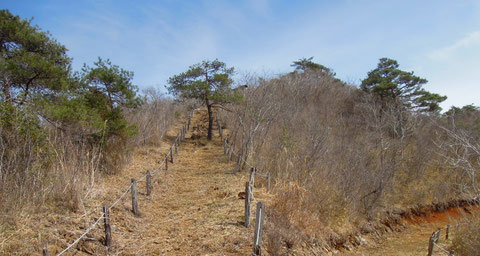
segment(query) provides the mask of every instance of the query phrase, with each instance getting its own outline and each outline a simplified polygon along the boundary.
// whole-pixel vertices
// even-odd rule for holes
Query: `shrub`
[[[477,213],[474,218],[467,220],[464,225],[459,225],[457,231],[454,233],[453,246],[452,246],[456,254],[460,256],[465,255],[465,256],[476,255],[480,252],[480,217]]]

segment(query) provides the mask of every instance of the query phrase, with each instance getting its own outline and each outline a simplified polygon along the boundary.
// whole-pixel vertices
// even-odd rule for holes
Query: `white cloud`
[[[434,60],[443,60],[454,57],[454,55],[458,53],[458,52],[466,49],[467,48],[474,48],[478,50],[480,49],[480,31],[475,31],[462,38],[451,45],[434,51],[430,54],[430,58]]]
[[[428,90],[448,96],[448,99],[442,105],[445,111],[452,106],[461,106],[472,103],[476,105],[480,105],[480,95],[479,97],[480,80],[478,74],[478,67],[480,67],[480,31],[474,31],[457,40],[453,44],[433,51],[427,54],[427,58],[421,64],[422,68],[421,72],[429,80],[429,84],[426,86]]]
[[[401,63],[402,69],[413,70],[419,75],[429,80],[427,90],[449,96],[447,104],[462,105],[475,102],[478,81],[477,70],[480,65],[480,16],[465,12],[465,4],[439,5],[428,17],[410,14],[409,19],[400,19],[409,5],[394,13],[389,12],[395,5],[370,1],[342,1],[343,4],[324,2],[296,4],[282,4],[269,0],[248,0],[242,3],[219,1],[183,1],[165,0],[142,4],[111,1],[102,2],[92,1],[89,5],[81,4],[77,10],[67,12],[63,15],[50,15],[53,25],[44,27],[56,29],[55,36],[71,50],[70,54],[74,57],[74,68],[80,67],[82,63],[91,64],[98,56],[111,59],[113,63],[135,72],[134,82],[140,86],[163,85],[170,76],[183,71],[190,65],[205,59],[218,58],[239,70],[259,72],[266,69],[272,73],[287,72],[291,70],[290,63],[298,58],[314,56],[315,61],[334,69],[340,78],[355,81],[365,77],[368,70],[374,68],[379,58],[384,56],[396,59]],[[432,8],[431,4],[422,4],[416,13]],[[61,5],[55,4],[48,13],[59,12]],[[480,14],[480,8],[466,7]],[[463,18],[454,19],[456,13],[461,14]],[[454,40],[460,34],[466,35]],[[402,39],[398,35],[408,35]],[[449,14],[448,19],[442,14]],[[479,0],[465,0],[474,2]]]

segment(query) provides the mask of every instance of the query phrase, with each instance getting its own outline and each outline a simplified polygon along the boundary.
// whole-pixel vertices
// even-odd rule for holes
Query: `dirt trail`
[[[206,111],[195,112],[192,125],[174,160],[174,164],[169,164],[168,172],[162,171],[154,177],[154,191],[151,197],[140,194],[139,209],[142,216],[135,218],[131,212],[129,199],[123,200],[121,204],[113,209],[112,216],[114,245],[110,255],[250,255],[252,246],[253,228],[247,229],[243,227],[244,209],[244,201],[238,199],[237,194],[243,190],[247,177],[245,172],[236,175],[232,174],[234,164],[225,160],[222,142],[217,133],[213,141],[206,141]],[[386,234],[381,242],[372,246],[362,246],[350,252],[342,252],[341,255],[392,255],[426,255],[428,240],[433,231],[446,226],[465,213],[462,207],[439,213],[434,213],[428,217],[418,218],[409,221],[407,229],[403,232]],[[128,170],[121,175],[111,178],[117,180],[123,180],[128,186],[129,176],[136,177],[147,170],[158,166],[158,161],[152,161],[152,158],[160,160],[170,144],[166,143],[163,148],[151,148],[136,157]],[[268,196],[263,189],[256,189],[256,200],[268,200]],[[439,244],[447,248],[452,240],[445,241],[443,232]],[[166,142],[170,142],[176,137],[176,132],[170,132],[166,138]],[[145,192],[145,182],[139,184],[139,191]],[[179,131],[177,127],[171,131]],[[441,253],[436,248],[434,252]],[[99,232],[97,236],[103,236]]]
[[[215,130],[215,138],[211,141],[206,141],[206,111],[195,111],[191,127],[187,134],[167,172],[163,168],[153,176],[153,193],[148,198],[145,194],[145,182],[138,183],[140,217],[134,217],[131,211],[130,194],[111,210],[111,218],[113,241],[113,248],[107,253],[105,247],[101,245],[104,236],[102,225],[97,226],[87,237],[65,255],[250,255],[252,249],[253,227],[249,229],[243,227],[244,215],[244,200],[239,200],[237,194],[244,190],[247,172],[232,174],[234,163],[226,161],[221,140]],[[18,227],[12,236],[22,235],[16,239],[8,237],[0,245],[0,255],[5,255],[2,250],[17,251],[19,255],[29,255],[40,250],[37,240],[46,241],[50,254],[54,255],[78,237],[98,217],[101,205],[110,205],[130,184],[130,178],[140,178],[146,171],[157,168],[167,152],[182,124],[178,124],[167,133],[161,147],[145,146],[137,150],[131,163],[121,174],[103,177],[101,184],[96,184],[85,201],[85,213],[66,214],[62,212],[45,214],[41,213],[23,218]],[[374,246],[356,248],[351,252],[341,252],[342,255],[426,255],[428,239],[434,230],[451,222],[450,217],[458,217],[463,211],[451,210],[444,213],[437,213],[428,218],[414,219],[404,232],[386,234],[382,242]],[[260,187],[255,190],[255,199],[269,202],[269,195]],[[439,243],[445,245],[445,239],[441,239]],[[255,203],[251,211],[255,213]]]
[[[449,240],[445,240],[445,231],[441,231],[441,237],[438,243],[442,247],[447,248],[450,246],[452,237],[454,236],[455,230],[454,224],[462,217],[471,215],[470,213],[474,211],[478,211],[478,207],[474,206],[475,207],[465,207],[453,208],[443,212],[433,213],[427,217],[415,217],[411,220],[407,220],[407,228],[405,231],[398,233],[391,233],[383,237],[383,241],[373,246],[363,247],[358,248],[349,253],[344,253],[347,255],[390,256],[403,255],[407,256],[420,255],[426,255],[427,251],[429,238],[433,232],[440,228],[445,228],[448,223],[452,225]],[[434,255],[447,255],[438,248],[434,248]]]
[[[251,252],[253,233],[252,228],[248,229],[243,226],[244,210],[244,200],[239,200],[237,194],[244,189],[244,184],[247,179],[245,172],[236,175],[232,174],[234,166],[232,162],[227,162],[223,152],[223,144],[220,138],[216,137],[211,141],[206,141],[205,111],[197,111],[194,115],[192,129],[186,134],[186,139],[180,146],[173,164],[169,163],[169,169],[166,173],[164,168],[153,177],[153,193],[149,198],[144,194],[145,188],[145,182],[138,183],[140,217],[136,219],[130,211],[131,204],[129,196],[111,211],[111,220],[114,245],[109,255],[247,255]],[[147,170],[144,161],[152,162],[148,157],[155,157],[161,160],[162,150],[153,149],[145,153],[146,159],[136,157],[130,167],[136,174],[128,170],[117,177],[111,179],[129,181],[129,175],[136,177]],[[82,251],[98,252],[105,250],[97,246],[90,246],[86,244]],[[257,199],[262,199],[262,190],[257,190]],[[192,139],[192,134],[201,135],[201,139]],[[101,233],[97,231],[95,235],[101,237]],[[171,138],[177,134],[169,134]],[[141,165],[144,171],[139,171]]]
[[[103,220],[77,244],[62,255],[248,255],[252,252],[253,227],[248,229],[243,227],[244,215],[244,200],[238,200],[238,193],[244,190],[245,183],[248,179],[246,170],[233,175],[234,163],[228,162],[223,153],[223,144],[215,128],[213,141],[206,141],[207,127],[207,114],[205,109],[194,113],[191,127],[174,158],[174,163],[169,163],[169,169],[166,173],[164,166],[152,177],[153,191],[151,196],[146,196],[145,180],[137,183],[140,217],[135,217],[131,210],[131,198],[129,193],[114,207],[110,210],[111,228],[113,240],[112,248],[108,251],[104,245]],[[54,205],[46,205],[32,213],[25,211],[11,224],[0,223],[0,255],[39,255],[45,245],[49,255],[56,255],[68,246],[85,232],[101,215],[102,206],[110,206],[130,185],[130,178],[141,178],[146,171],[158,169],[183,124],[179,122],[169,129],[160,146],[152,145],[145,145],[135,150],[132,160],[123,171],[113,175],[96,174],[92,176],[88,192],[81,200],[81,208],[76,212]],[[256,188],[254,193],[257,200],[268,201],[268,194],[261,188]],[[255,213],[255,199],[251,211]]]
[[[247,229],[243,227],[244,209],[244,201],[238,199],[237,194],[243,190],[247,177],[245,172],[236,175],[232,174],[234,164],[225,160],[222,142],[217,133],[212,141],[206,141],[206,111],[201,110],[194,114],[192,126],[174,159],[174,164],[170,164],[167,173],[163,169],[153,177],[154,192],[149,198],[145,194],[145,182],[138,183],[140,217],[136,219],[131,212],[130,195],[111,211],[114,246],[108,255],[250,255],[252,246],[253,228]],[[442,213],[436,213],[427,218],[418,218],[411,221],[404,232],[386,234],[382,242],[373,246],[360,247],[351,252],[341,252],[342,255],[426,255],[429,237],[434,230],[452,222],[451,218],[456,218],[462,213],[458,209]],[[128,187],[130,177],[138,177],[147,170],[158,167],[180,127],[171,130],[166,136],[164,146],[160,148],[144,148],[139,151],[130,165],[121,175],[111,176],[104,184],[117,184],[117,186],[107,188],[109,196],[108,201],[112,201],[119,193],[119,187]],[[97,254],[104,253],[105,248],[100,247],[98,242],[94,244],[82,243],[75,255],[87,255],[83,252]],[[256,200],[268,200],[268,195],[261,189],[256,189]],[[103,237],[101,229],[97,229],[93,237]],[[447,247],[450,241],[445,242],[443,232],[440,244]]]

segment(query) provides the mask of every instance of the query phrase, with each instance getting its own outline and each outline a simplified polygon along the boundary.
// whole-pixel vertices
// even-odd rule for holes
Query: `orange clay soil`
[[[451,208],[445,211],[433,213],[426,217],[421,217],[415,216],[411,219],[406,219],[407,225],[407,229],[402,232],[385,234],[382,242],[372,246],[360,247],[344,255],[392,256],[395,255],[426,255],[427,251],[429,238],[433,232],[440,228],[445,228],[447,224],[451,224],[449,240],[445,240],[445,231],[441,230],[441,236],[438,244],[446,249],[451,245],[451,240],[455,234],[455,223],[463,217],[469,217],[473,211],[478,213],[478,206],[470,206],[466,207]],[[437,248],[434,248],[434,255],[447,255]]]
[[[153,176],[153,193],[149,198],[145,194],[145,182],[138,183],[140,217],[134,217],[131,211],[131,200],[130,193],[110,211],[113,240],[113,247],[108,253],[103,245],[103,221],[83,240],[63,255],[248,255],[252,252],[253,226],[249,229],[243,227],[244,209],[244,200],[238,200],[238,193],[243,191],[247,175],[245,171],[232,175],[233,163],[226,161],[221,140],[217,135],[212,141],[205,140],[206,128],[206,110],[195,112],[191,128],[174,159],[174,164],[169,164],[169,171],[165,172],[164,167]],[[120,174],[102,177],[101,182],[94,184],[87,196],[83,201],[85,208],[77,213],[69,212],[57,207],[40,209],[35,213],[20,213],[16,222],[0,224],[0,255],[41,255],[41,249],[44,244],[48,245],[49,255],[55,255],[78,237],[101,215],[101,205],[110,205],[130,185],[130,178],[138,178],[144,175],[146,171],[155,169],[163,159],[182,124],[178,124],[167,133],[161,147],[145,146],[137,149],[130,164]],[[373,246],[358,247],[351,252],[339,252],[343,255],[426,255],[428,240],[433,231],[452,223],[466,212],[463,208],[456,208],[440,213],[434,213],[428,217],[416,217],[407,221],[408,227],[404,232],[385,234],[382,242]],[[262,189],[255,189],[255,200],[270,202],[270,196]],[[450,241],[445,241],[443,231],[440,245],[448,246]],[[478,211],[478,207],[470,207],[468,211]],[[252,215],[255,211],[255,201],[252,205]],[[453,226],[451,233],[456,234]]]
[[[248,255],[252,252],[253,227],[248,228],[243,227],[244,213],[244,200],[238,200],[238,193],[244,190],[245,183],[248,179],[246,170],[233,175],[234,162],[228,162],[223,154],[223,143],[214,129],[215,136],[212,141],[206,141],[206,110],[195,111],[192,126],[179,148],[173,164],[169,163],[169,169],[166,173],[164,167],[152,177],[153,191],[150,197],[145,196],[145,182],[138,182],[140,217],[134,217],[131,211],[131,198],[130,193],[110,211],[113,241],[112,249],[108,253],[103,245],[103,220],[77,245],[63,255]],[[89,227],[101,214],[101,205],[110,205],[130,185],[130,179],[142,177],[147,170],[153,170],[159,166],[182,125],[178,124],[167,133],[161,147],[144,146],[136,151],[130,164],[120,174],[103,177],[99,184],[95,184],[84,201],[85,211],[75,212],[56,212],[55,208],[40,211],[34,214],[24,214],[13,226],[0,231],[2,235],[0,239],[0,255],[40,255],[42,246],[48,244],[49,255],[54,255],[64,249]],[[258,187],[255,191],[255,199],[252,203],[252,214],[255,214],[255,200],[269,201],[269,196],[264,190]]]

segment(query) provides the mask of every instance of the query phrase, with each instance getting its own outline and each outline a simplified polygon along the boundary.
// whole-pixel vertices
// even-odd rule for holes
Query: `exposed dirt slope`
[[[174,159],[174,164],[169,164],[169,171],[161,170],[153,177],[153,193],[149,198],[145,194],[145,182],[138,183],[140,217],[134,217],[131,211],[130,194],[111,210],[113,246],[108,255],[250,255],[252,246],[253,228],[247,229],[243,227],[244,201],[238,199],[238,193],[243,191],[247,175],[245,171],[232,175],[233,163],[227,162],[223,152],[223,146],[217,132],[213,141],[206,141],[206,111],[197,111],[194,116],[192,126]],[[11,255],[13,251],[20,255],[39,255],[42,243],[47,243],[50,255],[55,255],[75,239],[99,216],[102,204],[109,205],[129,186],[130,178],[138,178],[147,171],[158,167],[181,126],[177,125],[168,132],[161,147],[145,146],[136,151],[131,163],[121,174],[104,177],[101,183],[95,184],[85,202],[85,212],[76,213],[48,211],[44,209],[36,214],[21,216],[21,220],[11,230],[7,230],[0,243],[0,255]],[[450,217],[457,218],[462,212],[458,210],[450,210],[443,213],[434,213],[431,217],[414,219],[403,232],[386,234],[382,242],[374,246],[360,247],[351,252],[339,252],[345,255],[426,255],[428,238],[434,230],[451,222]],[[96,229],[74,248],[63,255],[106,255],[106,248],[102,246],[103,238],[102,222]],[[268,194],[258,187],[255,191],[256,200],[268,201]],[[252,214],[256,205],[252,205]]]
[[[445,231],[441,231],[441,237],[438,243],[442,247],[447,248],[450,246],[451,240],[455,234],[455,224],[463,217],[471,216],[471,212],[478,211],[478,206],[468,206],[464,207],[452,208],[446,211],[433,213],[426,217],[420,217],[416,216],[407,220],[407,227],[403,232],[386,234],[381,242],[372,246],[364,247],[360,247],[349,253],[344,253],[347,255],[389,256],[400,255],[412,256],[415,255],[426,255],[427,251],[429,238],[433,232],[440,228],[445,228],[447,224],[451,225],[449,240],[445,240]],[[437,248],[434,248],[434,255],[447,255]]]

